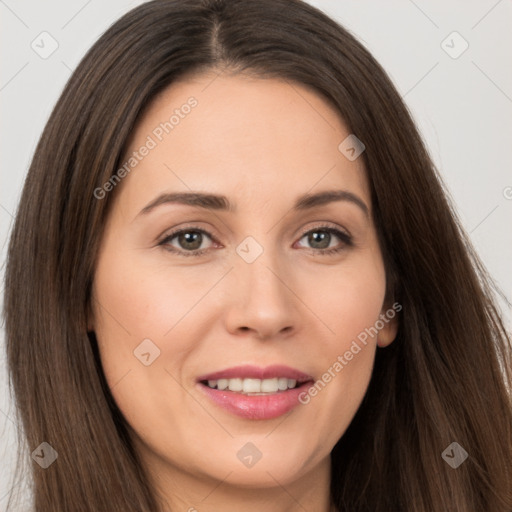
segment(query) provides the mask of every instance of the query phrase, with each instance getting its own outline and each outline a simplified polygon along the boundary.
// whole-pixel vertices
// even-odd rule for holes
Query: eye
[[[196,228],[195,229],[187,228],[175,231],[166,236],[159,244],[171,252],[177,252],[185,256],[196,256],[202,254],[208,250],[210,246],[205,246],[204,242],[208,239],[212,240],[212,236],[204,230]]]
[[[199,256],[209,251],[213,245],[213,236],[205,230],[197,228],[183,228],[166,235],[158,245],[163,247],[168,251],[176,253],[183,256]],[[352,237],[346,233],[334,227],[325,225],[314,228],[304,232],[298,242],[300,243],[304,238],[311,247],[304,247],[318,254],[324,255],[337,253],[353,245]]]
[[[304,233],[299,241],[304,240],[310,245],[309,249],[312,249],[323,254],[331,254],[339,252],[343,250],[347,247],[353,245],[352,237],[346,233],[330,226],[319,226]],[[338,239],[338,244],[336,244],[336,239]],[[340,246],[339,240],[342,242]]]

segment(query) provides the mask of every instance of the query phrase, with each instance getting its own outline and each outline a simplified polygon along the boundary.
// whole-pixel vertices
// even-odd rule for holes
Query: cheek
[[[193,351],[194,345],[184,328],[188,325],[186,320],[193,317],[194,307],[201,295],[208,290],[207,284],[188,279],[182,272],[173,272],[171,281],[171,271],[137,259],[116,257],[116,252],[109,248],[98,262],[94,284],[95,306],[95,323],[94,328],[98,342],[103,371],[113,398],[127,421],[142,438],[152,439],[156,433],[170,428],[180,433],[180,422],[171,414],[163,412],[186,410],[185,397],[179,383],[182,379],[181,371],[188,354]],[[195,415],[199,415],[201,411],[194,410]]]
[[[179,330],[180,321],[192,312],[201,295],[206,293],[209,281],[198,275],[179,271],[172,271],[172,279],[169,279],[170,269],[146,263],[135,258],[113,258],[111,250],[98,264],[95,279],[96,314],[95,330],[99,341],[101,340],[106,356],[110,347],[115,346],[116,350],[124,347],[126,354],[133,356],[133,350],[145,339],[150,339],[162,349],[162,340],[171,338],[174,331]],[[180,337],[172,341],[176,352],[186,349],[186,338]],[[120,357],[119,351],[115,357]]]
[[[369,328],[373,326],[379,318],[383,304],[385,293],[385,271],[378,252],[368,251],[359,258],[357,256],[340,265],[334,272],[332,266],[312,275],[305,275],[302,288],[309,291],[306,299],[312,310],[325,327],[328,334],[324,337],[325,353],[329,355],[331,362],[334,362],[333,357],[350,349],[353,340],[365,341],[369,344],[375,341],[375,337],[368,333]]]
[[[333,272],[331,268],[323,274],[318,272],[313,279],[307,278],[310,285],[314,283],[316,292],[310,291],[305,301],[317,315],[324,327],[321,331],[329,333],[320,339],[321,346],[314,355],[320,362],[321,369],[314,386],[300,398],[304,406],[314,409],[318,427],[318,435],[326,447],[333,445],[347,428],[360,405],[368,386],[371,377],[376,347],[376,331],[374,327],[379,319],[385,293],[385,271],[377,252],[360,259],[354,259],[352,264],[340,265],[339,271]]]
[[[142,429],[150,414],[174,403],[173,409],[177,410],[183,405],[178,402],[183,395],[180,385],[187,367],[187,358],[208,335],[212,325],[211,319],[223,308],[219,301],[213,302],[206,297],[213,284],[227,271],[223,268],[193,267],[171,267],[159,258],[142,257],[135,252],[128,256],[118,256],[111,243],[99,259],[94,280],[95,331],[98,342],[103,371],[114,398],[124,414]],[[161,404],[161,390],[165,390],[166,402]]]

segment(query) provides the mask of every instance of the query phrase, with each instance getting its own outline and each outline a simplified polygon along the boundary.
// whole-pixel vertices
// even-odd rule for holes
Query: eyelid
[[[159,243],[182,232],[187,231],[194,231],[199,232],[206,235],[212,239],[212,240],[216,240],[216,238],[211,232],[210,228],[206,229],[206,228],[199,227],[196,225],[190,225],[187,223],[184,225],[180,225],[180,226],[166,231],[161,235],[157,239]]]
[[[338,225],[328,221],[316,221],[320,223],[315,225],[305,227],[301,232],[300,237],[302,237],[310,232],[315,230],[330,229],[337,231],[344,234],[348,237],[352,238],[352,236],[346,229],[339,226]]]

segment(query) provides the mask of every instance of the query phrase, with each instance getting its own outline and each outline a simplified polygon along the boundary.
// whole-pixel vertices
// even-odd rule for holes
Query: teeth
[[[278,378],[278,389],[281,390],[286,390],[288,387],[288,379],[283,377],[284,378]]]
[[[262,392],[275,393],[279,390],[278,383],[278,378],[274,378],[272,379],[265,379],[261,381],[261,390]]]
[[[224,390],[228,388],[229,383],[228,379],[219,379],[217,382],[217,388],[220,390]],[[209,387],[213,387],[215,386],[211,386]],[[214,380],[213,382],[215,382]]]
[[[208,386],[213,389],[226,390],[248,394],[276,393],[277,392],[295,388],[297,383],[296,379],[289,379],[284,377],[276,378],[266,379],[259,379],[247,378],[243,379],[239,378],[228,379],[208,380]]]
[[[231,391],[239,392],[243,390],[243,380],[239,378],[236,378],[232,379],[228,379],[228,389]]]
[[[262,381],[259,379],[243,379],[243,392],[246,393],[257,393],[261,392],[261,387]],[[231,388],[229,389],[233,391]]]

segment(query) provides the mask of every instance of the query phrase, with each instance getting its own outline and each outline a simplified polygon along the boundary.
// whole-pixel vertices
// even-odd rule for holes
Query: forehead
[[[301,85],[283,80],[258,78],[245,75],[227,75],[210,72],[187,78],[171,85],[153,100],[133,132],[123,161],[127,162],[132,154],[144,146],[151,146],[151,150],[137,163],[122,184],[126,188],[125,199],[138,204],[137,197],[144,196],[149,199],[156,191],[193,189],[238,196],[233,202],[242,204],[250,202],[252,206],[294,198],[302,194],[328,188],[343,187],[359,194],[370,204],[365,171],[361,157],[351,162],[337,147],[351,132],[335,110],[315,92]]]

